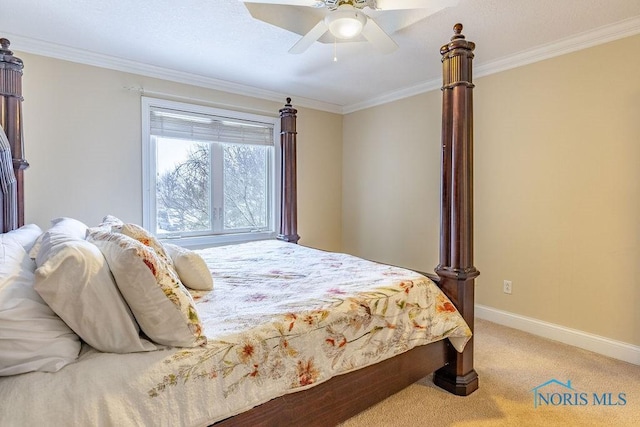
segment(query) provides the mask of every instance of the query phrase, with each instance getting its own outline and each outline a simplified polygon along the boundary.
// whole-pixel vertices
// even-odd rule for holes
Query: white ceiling
[[[338,62],[333,62],[334,44],[315,43],[304,54],[292,55],[287,52],[301,36],[253,18],[243,3],[237,0],[3,0],[0,4],[0,36],[11,39],[11,50],[50,56],[275,100],[283,100],[286,95],[294,98],[294,104],[343,113],[439,87],[441,76],[439,48],[450,39],[454,23],[463,22],[465,35],[477,45],[474,65],[476,76],[521,65],[619,38],[640,33],[640,0],[460,0],[457,6],[441,11],[391,35],[400,48],[384,56],[366,42],[338,43],[337,49]]]

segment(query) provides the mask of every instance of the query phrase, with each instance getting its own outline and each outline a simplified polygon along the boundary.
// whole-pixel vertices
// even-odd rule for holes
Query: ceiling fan
[[[244,3],[253,17],[299,34],[304,35],[294,46],[289,49],[289,53],[299,54],[305,51],[316,42],[359,41],[366,40],[382,53],[390,53],[399,46],[388,34],[408,26],[442,9],[456,5],[459,0],[250,0]]]

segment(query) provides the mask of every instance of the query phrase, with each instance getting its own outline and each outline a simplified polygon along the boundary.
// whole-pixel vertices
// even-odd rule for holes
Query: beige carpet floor
[[[634,365],[482,320],[477,320],[475,327],[475,367],[479,377],[479,389],[468,397],[453,396],[433,385],[430,376],[343,423],[341,427],[404,426],[616,426],[640,426],[640,366]],[[549,404],[540,399],[536,408],[534,400],[536,387]],[[550,380],[558,381],[539,388]],[[560,384],[567,384],[569,380],[571,389]]]

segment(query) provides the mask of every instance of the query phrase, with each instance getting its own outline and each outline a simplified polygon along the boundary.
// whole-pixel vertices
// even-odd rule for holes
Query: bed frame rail
[[[322,427],[334,426],[361,412],[418,381],[445,364],[448,352],[448,341],[440,341],[423,346],[418,346],[407,352],[365,368],[360,369],[347,374],[334,377],[327,381],[301,392],[292,393],[273,399],[253,409],[217,423],[215,427],[250,426],[272,427],[291,426]]]

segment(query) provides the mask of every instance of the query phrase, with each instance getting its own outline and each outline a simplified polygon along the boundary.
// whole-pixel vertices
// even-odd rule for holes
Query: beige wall
[[[297,121],[298,137],[298,166],[297,170],[299,233],[301,237],[300,244],[335,251],[342,251],[342,149],[342,115],[334,114],[299,108]]]
[[[440,133],[441,121],[440,92],[433,92],[346,115],[344,119],[343,158],[343,249],[347,252],[378,261],[399,265],[419,270],[432,272],[437,263],[439,231]]]
[[[477,280],[476,303],[640,346],[640,138],[640,35],[475,80],[476,265],[482,274]],[[432,271],[437,262],[437,240],[440,92],[436,91],[351,114],[344,117],[343,232],[345,250],[374,259]],[[502,293],[503,279],[513,280],[513,295]]]
[[[24,101],[24,132],[26,157],[32,166],[25,172],[25,196],[26,222],[34,222],[45,228],[53,217],[71,216],[91,224],[98,222],[105,214],[110,213],[129,221],[140,223],[142,219],[141,126],[140,94],[124,87],[143,87],[148,90],[210,101],[214,106],[277,116],[284,103],[273,102],[180,84],[126,73],[16,52],[25,64],[23,83]],[[341,250],[341,115],[309,109],[299,109],[298,170],[300,192],[299,205],[299,231],[305,244],[331,250]]]

